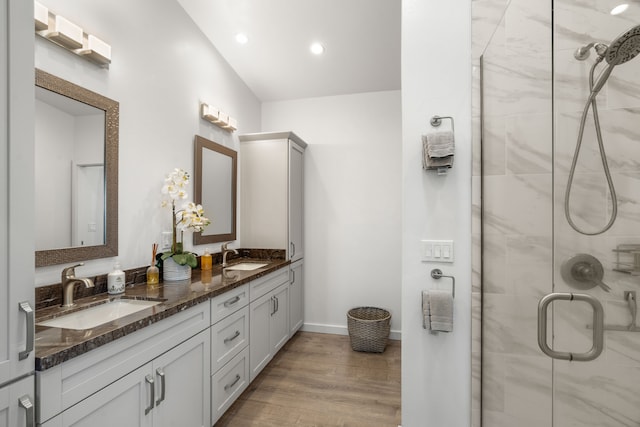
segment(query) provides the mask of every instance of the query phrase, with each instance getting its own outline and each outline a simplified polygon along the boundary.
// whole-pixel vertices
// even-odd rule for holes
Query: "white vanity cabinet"
[[[249,338],[249,284],[246,284],[211,299],[211,317],[212,321],[211,332],[211,420],[214,424],[245,389],[249,383],[249,356],[248,352]]]
[[[253,380],[286,342],[290,336],[289,331],[289,269],[284,269],[280,272],[276,272],[252,282],[250,294],[251,300],[249,308],[250,314],[250,379]]]
[[[78,403],[42,425],[46,427],[82,426],[93,427],[138,426],[171,427],[175,426],[210,427],[208,401],[203,399],[208,393],[209,384],[205,372],[208,372],[209,357],[209,346],[208,331],[203,331],[153,360]]]
[[[299,260],[290,265],[289,299],[289,313],[290,335],[291,337],[302,327],[304,320],[304,283],[303,266],[304,260]]]
[[[36,386],[38,401],[38,422],[47,427],[85,426],[173,426],[198,427],[211,425],[210,396],[210,303],[196,305],[90,352],[36,374]]]
[[[304,141],[292,132],[240,134],[241,196],[242,209],[241,214],[241,241],[245,248],[286,249],[287,258],[293,261],[304,258],[303,212],[304,200],[304,152],[307,145]]]

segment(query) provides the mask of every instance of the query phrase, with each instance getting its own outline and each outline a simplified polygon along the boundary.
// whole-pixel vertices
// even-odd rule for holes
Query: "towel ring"
[[[439,127],[442,123],[442,120],[445,119],[451,120],[451,127],[452,133],[454,130],[454,121],[453,117],[449,116],[441,116],[435,115],[431,117],[430,122],[431,126],[435,127]]]
[[[442,271],[441,270],[436,268],[436,269],[431,270],[431,277],[435,279],[439,279],[443,277],[449,278],[452,279],[452,297],[455,298],[455,277],[453,276],[443,275]]]

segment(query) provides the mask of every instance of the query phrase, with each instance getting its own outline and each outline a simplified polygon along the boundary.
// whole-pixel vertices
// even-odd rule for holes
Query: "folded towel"
[[[423,148],[423,168],[427,170],[445,168],[451,168],[453,165],[453,161],[454,157],[453,152],[454,147],[453,144],[453,135],[450,131],[451,137],[451,145],[446,147],[446,148],[441,145],[434,149],[430,149],[431,144],[429,140],[434,139],[430,136],[437,134],[433,134],[422,136]],[[438,154],[443,154],[448,152],[452,153],[444,156],[435,155]],[[429,154],[430,152],[434,154],[433,156]]]
[[[431,158],[440,158],[454,155],[455,144],[454,143],[454,135],[452,131],[441,131],[427,134],[426,136],[427,144],[427,155]]]
[[[450,291],[432,290],[429,293],[429,306],[430,314],[429,318],[430,322],[430,330],[435,331],[449,332],[453,331],[453,296]]]

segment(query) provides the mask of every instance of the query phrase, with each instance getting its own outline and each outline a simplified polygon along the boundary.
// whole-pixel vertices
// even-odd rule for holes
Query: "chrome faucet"
[[[229,249],[227,248],[228,244],[233,242],[226,242],[221,245],[222,258],[222,268],[228,267],[227,266],[227,261],[226,261],[228,253],[232,252],[237,255],[238,251],[235,249]]]
[[[62,307],[70,307],[74,305],[73,298],[74,285],[78,283],[83,283],[86,288],[94,287],[94,284],[92,280],[88,278],[83,278],[75,277],[75,267],[84,265],[82,262],[73,266],[68,267],[64,268],[61,275],[62,293],[63,298]]]

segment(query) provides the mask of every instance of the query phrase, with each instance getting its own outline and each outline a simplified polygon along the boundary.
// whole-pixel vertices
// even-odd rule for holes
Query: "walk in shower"
[[[477,151],[479,185],[475,186],[477,271],[474,371],[474,427],[599,427],[640,426],[640,319],[636,320],[636,292],[640,295],[640,56],[640,2],[630,0],[623,13],[611,13],[622,1],[600,0],[475,0],[487,6],[480,11],[499,13],[481,55],[481,149]]]

